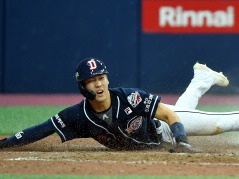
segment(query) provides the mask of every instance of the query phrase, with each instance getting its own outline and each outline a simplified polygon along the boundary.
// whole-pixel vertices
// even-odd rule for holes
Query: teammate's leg
[[[196,110],[165,104],[168,107],[172,110],[176,112],[184,126],[187,135],[190,136],[210,135],[214,135],[219,134],[224,132],[235,131],[239,131],[239,111],[225,112],[208,112]]]
[[[216,85],[223,86],[227,86],[229,83],[228,79],[221,73],[212,70],[205,65],[200,64],[196,63],[193,68],[194,68],[194,77],[184,93],[180,97],[177,102],[175,106],[166,104],[171,110],[175,111],[180,118],[183,124],[184,124],[185,130],[188,136],[193,136],[193,135],[197,136],[202,135],[213,135],[225,132],[232,131],[239,131],[239,112],[235,112],[215,113],[199,111],[195,109],[198,104],[199,99],[209,90],[211,86]],[[168,128],[164,126],[164,130],[163,132],[165,135],[164,139],[171,141],[171,135],[169,131],[168,133]]]
[[[223,86],[227,86],[229,83],[228,79],[221,73],[219,73],[210,69],[210,68],[205,65],[204,65],[197,63],[193,66],[194,72],[194,76],[186,90],[179,98],[176,103],[175,106],[188,108],[191,109],[195,109],[198,104],[199,99],[209,90],[211,86],[216,85]]]
[[[193,111],[176,111],[181,120],[184,125],[187,135],[191,136],[196,135],[196,136],[201,135],[214,135],[226,132],[233,131],[239,131],[239,111],[227,112],[207,112],[195,110]]]

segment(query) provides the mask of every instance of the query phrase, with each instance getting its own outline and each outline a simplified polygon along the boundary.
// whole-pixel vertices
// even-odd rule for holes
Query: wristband
[[[176,137],[182,136],[186,136],[186,132],[185,132],[183,124],[179,122],[177,122],[173,123],[170,127],[170,128],[173,134],[173,137],[178,138]]]

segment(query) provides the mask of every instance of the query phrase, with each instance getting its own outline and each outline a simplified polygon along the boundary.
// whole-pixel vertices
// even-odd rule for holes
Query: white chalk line
[[[50,162],[54,161],[65,162],[76,162],[83,163],[87,162],[92,163],[110,163],[108,164],[116,163],[135,164],[144,164],[148,165],[161,164],[165,165],[170,164],[176,164],[193,165],[199,165],[206,166],[210,165],[219,166],[239,166],[239,163],[216,163],[198,162],[178,162],[172,161],[174,162],[158,161],[144,161],[146,160],[138,161],[123,161],[105,160],[83,160],[65,159],[48,159],[36,157],[19,157],[15,158],[3,159],[6,161],[41,161]]]

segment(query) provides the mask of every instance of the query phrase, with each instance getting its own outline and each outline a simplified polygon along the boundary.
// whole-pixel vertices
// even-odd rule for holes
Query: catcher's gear
[[[7,138],[3,138],[5,139],[0,140],[0,149],[6,148],[7,146]]]
[[[103,62],[98,59],[94,58],[87,58],[85,59],[79,63],[76,69],[75,78],[76,76],[77,83],[80,93],[88,99],[90,100],[94,100],[96,95],[95,92],[87,90],[84,86],[84,85],[83,81],[88,78],[94,77],[94,76],[102,74],[108,74],[108,71],[106,67]]]

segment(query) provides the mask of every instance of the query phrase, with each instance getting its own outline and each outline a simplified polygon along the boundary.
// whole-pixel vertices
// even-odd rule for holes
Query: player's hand
[[[169,150],[169,152],[174,153],[172,152],[179,153],[201,153],[201,151],[191,146],[190,144],[182,142],[178,142],[180,143],[177,143],[175,148]]]
[[[6,148],[7,146],[7,139],[6,138],[1,140],[0,141],[0,149]]]
[[[197,149],[196,149],[189,144],[188,143],[180,142],[179,142],[176,147],[176,152],[185,153],[199,153],[201,152]]]

